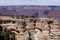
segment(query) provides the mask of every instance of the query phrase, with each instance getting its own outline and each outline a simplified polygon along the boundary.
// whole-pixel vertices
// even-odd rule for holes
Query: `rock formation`
[[[9,17],[6,19],[6,17],[0,17],[1,19],[0,18],[1,23],[0,24],[5,27],[9,30],[12,30],[12,32],[16,33],[16,39],[19,40],[60,40],[60,25],[56,19],[52,18],[23,18],[25,19],[18,18],[20,19]]]

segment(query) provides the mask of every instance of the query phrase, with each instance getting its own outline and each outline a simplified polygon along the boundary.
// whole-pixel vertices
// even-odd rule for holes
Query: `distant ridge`
[[[33,5],[24,5],[18,6],[20,5],[16,5],[12,6],[0,6],[0,15],[9,15],[7,16],[11,15],[16,16],[14,15],[18,16],[22,15],[29,16],[42,17],[53,17],[60,18],[60,6],[45,6]],[[36,14],[36,12],[37,12],[37,13]]]

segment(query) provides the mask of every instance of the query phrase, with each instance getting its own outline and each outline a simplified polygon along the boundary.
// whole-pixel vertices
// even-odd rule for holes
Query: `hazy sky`
[[[0,0],[0,5],[60,5],[60,0]]]

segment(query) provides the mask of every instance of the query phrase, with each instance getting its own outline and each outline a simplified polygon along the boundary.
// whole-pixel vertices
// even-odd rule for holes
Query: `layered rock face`
[[[7,22],[6,19],[0,19],[0,20],[2,20],[3,23],[1,25],[7,28],[8,30],[12,30],[12,32],[16,33],[16,38],[17,40],[60,40],[60,25],[59,22],[55,19],[54,18],[24,18],[24,19],[21,19],[21,18],[20,19],[15,19],[15,18],[12,19],[12,17],[8,23],[6,23]],[[9,19],[7,19],[8,21]],[[10,23],[8,24],[8,23]],[[5,21],[6,21],[6,22]]]
[[[12,16],[16,15],[17,16],[23,15],[30,16],[34,16],[38,18],[39,17],[49,17],[50,18],[51,17],[60,18],[60,6],[45,6],[33,5],[28,6],[30,5],[22,5],[20,6],[16,5],[14,6],[0,6],[0,15],[5,15]]]

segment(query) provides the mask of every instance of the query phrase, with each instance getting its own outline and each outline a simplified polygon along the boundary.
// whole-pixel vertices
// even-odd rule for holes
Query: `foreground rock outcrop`
[[[54,19],[54,18],[24,18],[24,19],[16,19],[14,18],[12,19],[12,18],[10,20],[8,19],[7,20],[9,20],[8,22],[6,21],[6,19],[0,19],[1,22],[3,23],[1,25],[7,28],[8,30],[12,30],[12,32],[16,33],[16,38],[17,40],[60,40],[60,25],[59,22],[57,21],[57,19]],[[1,20],[2,20],[2,21]],[[7,22],[7,23],[6,23]]]

